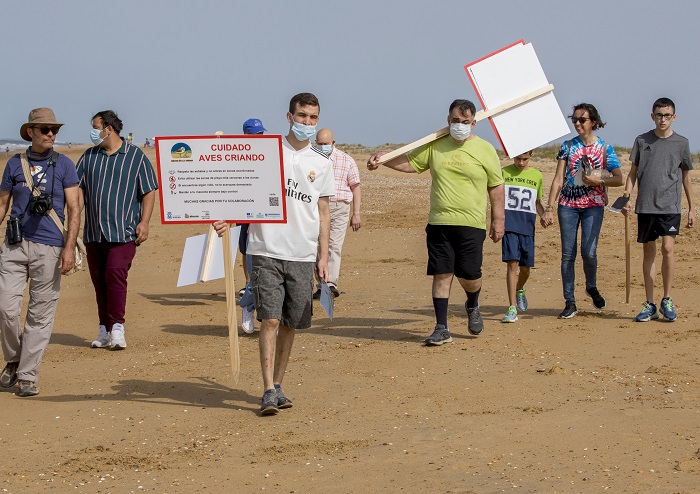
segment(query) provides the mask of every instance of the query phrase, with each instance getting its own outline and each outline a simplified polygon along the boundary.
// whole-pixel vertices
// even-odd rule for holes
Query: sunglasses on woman
[[[585,117],[571,117],[571,119],[572,123],[576,124],[577,122],[581,124],[583,124],[592,119]]]

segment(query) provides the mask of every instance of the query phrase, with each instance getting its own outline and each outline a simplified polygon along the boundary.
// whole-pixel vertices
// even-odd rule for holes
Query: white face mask
[[[472,124],[454,123],[450,123],[450,134],[453,139],[457,141],[465,141],[471,134]]]
[[[99,129],[92,129],[90,135],[91,141],[92,141],[94,145],[98,146],[102,143],[104,139],[100,137],[100,133],[103,131]]]
[[[308,126],[294,121],[292,125],[292,130],[296,138],[300,141],[304,141],[308,140],[313,137],[316,133],[316,125],[310,125]]]

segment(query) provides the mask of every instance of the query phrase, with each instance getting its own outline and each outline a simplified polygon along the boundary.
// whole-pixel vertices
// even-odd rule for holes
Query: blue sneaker
[[[510,306],[507,311],[501,322],[504,323],[513,323],[517,321],[518,320],[516,307],[512,306]]]
[[[662,299],[661,304],[661,314],[669,321],[674,321],[677,316],[675,311],[675,307],[671,297],[667,297]]]
[[[516,291],[516,305],[518,310],[522,312],[525,312],[528,308],[528,302],[525,293],[525,289],[521,289]]]
[[[651,302],[645,301],[640,312],[635,318],[635,322],[646,322],[652,319],[658,319],[659,315],[655,304]]]

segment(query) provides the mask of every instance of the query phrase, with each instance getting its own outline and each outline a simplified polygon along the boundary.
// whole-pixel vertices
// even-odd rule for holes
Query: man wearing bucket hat
[[[56,136],[62,124],[57,122],[53,111],[49,108],[38,108],[31,111],[27,122],[20,127],[20,136],[32,144],[25,153],[17,154],[8,160],[0,184],[0,221],[5,217],[12,202],[5,241],[0,248],[0,330],[3,354],[7,363],[0,376],[0,387],[11,388],[19,381],[18,396],[32,396],[39,393],[36,385],[41,359],[49,343],[60,290],[60,276],[69,272],[74,267],[76,241],[79,229],[80,214],[78,180],[74,163],[67,157],[52,150]],[[20,315],[24,292],[28,279],[30,296],[23,332],[20,328]],[[66,231],[62,231],[50,216],[52,208],[64,224]]]

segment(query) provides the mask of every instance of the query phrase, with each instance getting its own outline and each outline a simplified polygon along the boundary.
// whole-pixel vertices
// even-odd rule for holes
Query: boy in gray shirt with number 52
[[[631,193],[637,180],[639,184],[635,210],[638,217],[638,233],[637,242],[643,244],[643,273],[646,295],[646,299],[639,314],[634,318],[638,323],[660,318],[654,301],[654,289],[656,246],[656,239],[662,237],[662,274],[664,294],[660,306],[660,313],[669,321],[674,321],[677,317],[670,293],[673,281],[675,236],[679,233],[681,219],[681,185],[685,192],[689,209],[687,227],[694,227],[694,216],[691,185],[691,179],[688,173],[693,167],[688,140],[672,131],[670,127],[676,117],[674,102],[666,97],[654,101],[651,117],[655,124],[655,129],[637,137],[630,155],[631,168],[626,181],[625,191]],[[623,211],[626,216],[631,213],[631,207],[629,203]]]

